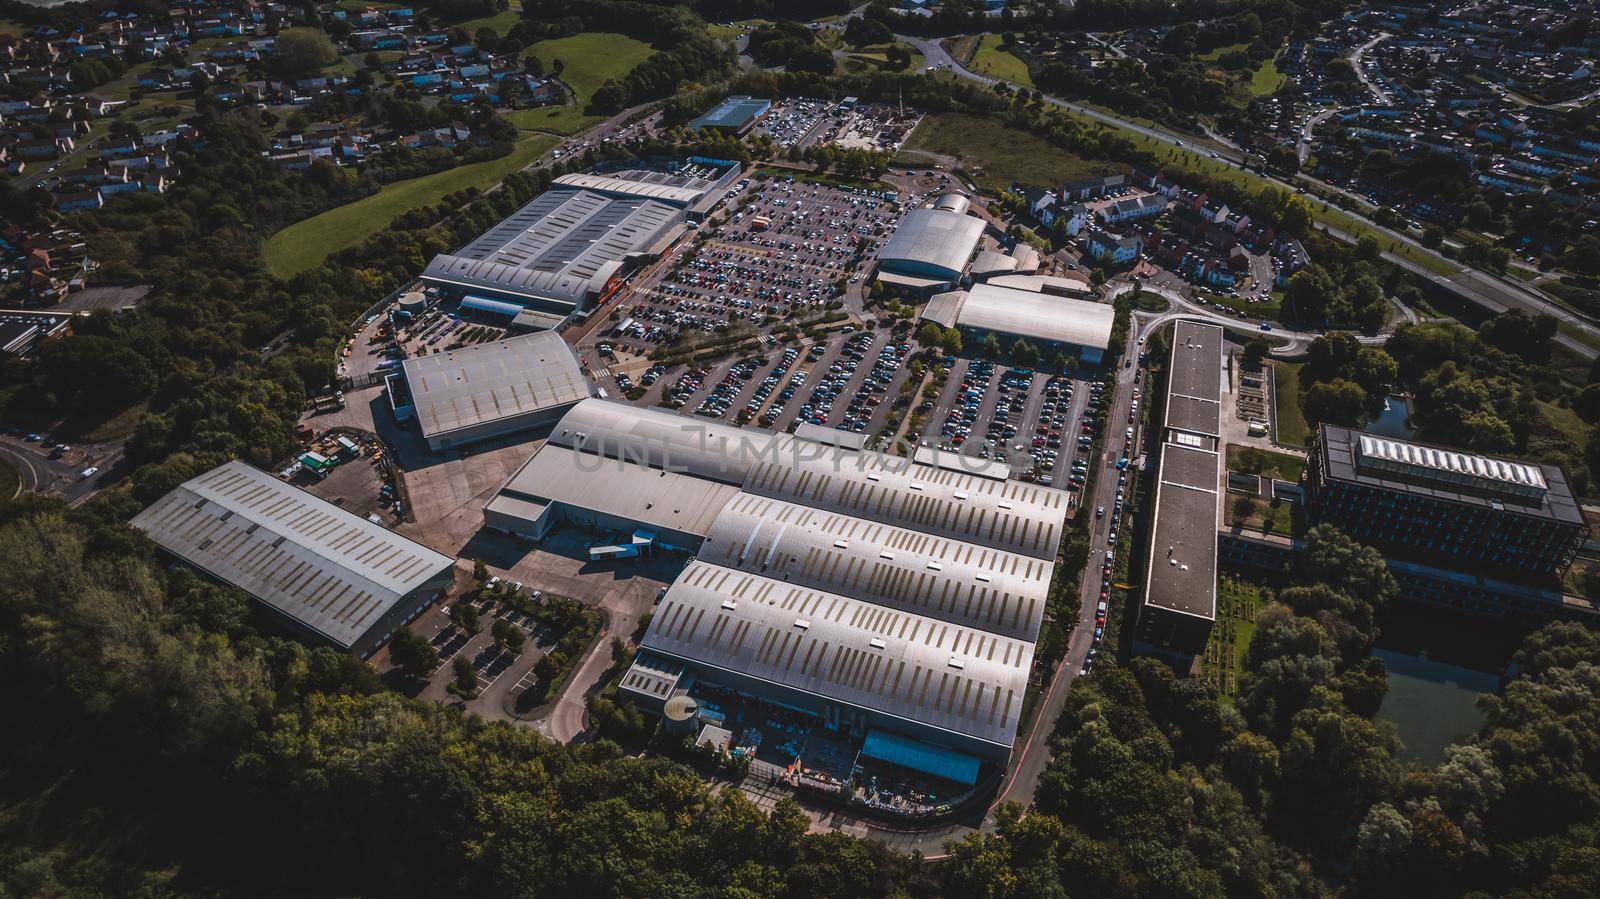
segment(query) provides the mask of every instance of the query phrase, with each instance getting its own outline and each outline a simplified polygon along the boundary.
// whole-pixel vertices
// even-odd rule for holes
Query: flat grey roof
[[[342,647],[351,647],[402,598],[453,566],[454,560],[236,460],[184,482],[133,519],[132,523],[164,549],[209,574],[240,589]]]
[[[1051,562],[803,506],[782,500],[741,493],[721,511],[697,557],[702,560],[844,595],[892,608],[1032,642],[1038,637],[1053,568]]]
[[[430,438],[500,420],[506,420],[576,403],[590,395],[590,387],[581,372],[580,362],[570,346],[555,332],[547,331],[406,359],[403,366],[423,435]]]
[[[880,254],[880,263],[885,267],[894,270],[907,264],[934,269],[953,278],[961,275],[976,249],[985,227],[983,220],[974,216],[936,208],[922,208],[908,212]],[[929,274],[924,270],[913,268],[909,274]]]
[[[1217,552],[1220,499],[1219,483],[1220,453],[1214,450],[1192,448],[1170,443],[1164,446],[1155,500],[1152,545],[1148,566],[1144,603],[1212,620],[1215,616]]]
[[[1585,524],[1585,519],[1561,468],[1552,465],[1527,463],[1504,463],[1534,469],[1532,474],[1524,472],[1523,477],[1537,476],[1544,484],[1542,490],[1517,493],[1505,490],[1486,495],[1481,485],[1475,485],[1467,479],[1455,484],[1433,479],[1422,479],[1403,469],[1382,468],[1362,463],[1361,441],[1373,438],[1393,443],[1399,442],[1343,427],[1323,425],[1318,432],[1327,477],[1423,497],[1428,497],[1479,508],[1495,508],[1525,516],[1579,525]],[[1480,487],[1477,493],[1463,488]],[[1411,447],[1422,448],[1421,444],[1409,443]]]
[[[1034,653],[1029,643],[702,561],[692,562],[668,591],[641,645],[645,650],[965,736],[1009,749],[1015,737]]]
[[[723,507],[738,493],[738,488],[621,459],[600,457],[548,442],[518,470],[490,503],[496,510],[532,520],[551,502],[590,509],[643,524],[705,537]]]
[[[1165,426],[1211,437],[1220,437],[1221,408],[1220,404],[1224,331],[1216,326],[1180,320],[1175,323],[1172,351],[1168,371],[1168,397]]]

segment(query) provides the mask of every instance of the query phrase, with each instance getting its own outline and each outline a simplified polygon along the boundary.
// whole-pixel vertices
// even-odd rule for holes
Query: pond
[[[1473,733],[1483,725],[1483,717],[1475,705],[1478,695],[1496,690],[1499,680],[1496,675],[1431,659],[1423,655],[1410,655],[1394,650],[1378,649],[1373,652],[1388,666],[1388,692],[1378,712],[1378,719],[1394,722],[1405,745],[1400,757],[1432,765],[1442,762],[1445,749],[1450,743]]]
[[[1413,430],[1407,425],[1408,409],[1405,398],[1399,395],[1390,395],[1385,399],[1383,411],[1367,425],[1366,430],[1379,435],[1396,439],[1408,440],[1413,438]]]
[[[1388,668],[1388,691],[1377,718],[1394,722],[1405,745],[1402,757],[1432,765],[1442,760],[1446,745],[1479,729],[1484,720],[1475,705],[1479,695],[1497,690],[1503,673],[1526,632],[1503,623],[1406,602],[1402,599],[1384,608],[1379,615],[1379,637],[1374,653]]]

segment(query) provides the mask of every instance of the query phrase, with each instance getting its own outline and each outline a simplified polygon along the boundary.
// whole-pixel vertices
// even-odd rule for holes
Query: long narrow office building
[[[1203,652],[1215,619],[1219,516],[1222,490],[1221,393],[1224,331],[1220,327],[1179,320],[1174,327],[1159,451],[1152,538],[1135,633],[1136,647],[1184,666]]]

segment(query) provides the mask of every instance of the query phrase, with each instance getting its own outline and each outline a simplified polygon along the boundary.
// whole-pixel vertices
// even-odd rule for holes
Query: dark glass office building
[[[1304,477],[1305,509],[1311,524],[1330,523],[1360,542],[1378,547],[1385,555],[1488,576],[1522,578],[1561,574],[1571,563],[1589,530],[1562,471],[1555,466],[1497,459],[1385,437],[1348,428],[1324,425],[1319,430]]]

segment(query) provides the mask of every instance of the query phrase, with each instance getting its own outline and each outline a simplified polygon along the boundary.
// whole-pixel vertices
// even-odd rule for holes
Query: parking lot
[[[1087,467],[1087,455],[1097,428],[1093,414],[1102,388],[1097,383],[979,360],[957,359],[947,361],[948,377],[934,408],[929,410],[926,443],[966,455],[1008,462],[1015,478],[1070,490],[1081,489]]]
[[[716,334],[720,328],[743,324],[758,330],[770,330],[796,314],[819,313],[841,298],[840,284],[860,284],[862,263],[871,260],[898,222],[901,208],[888,192],[797,182],[785,176],[740,182],[729,201],[739,209],[703,242],[680,253],[674,263],[641,283],[622,302],[610,329],[595,331],[596,351],[606,361],[620,354],[644,356],[653,349]]]

